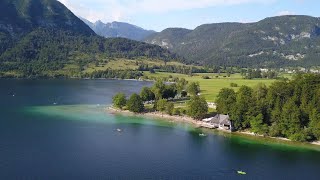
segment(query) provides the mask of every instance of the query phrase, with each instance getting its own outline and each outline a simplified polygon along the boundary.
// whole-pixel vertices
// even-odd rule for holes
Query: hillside
[[[146,30],[142,28],[128,23],[120,22],[104,23],[100,21],[93,23],[83,18],[81,18],[95,33],[101,36],[109,38],[112,37],[120,37],[135,40],[140,41],[144,39],[148,36],[155,33],[155,31],[150,30]]]
[[[320,18],[305,16],[280,16],[265,19],[255,23],[226,23],[208,24],[202,25],[193,30],[179,29],[167,29],[159,33],[150,36],[145,39],[145,42],[159,45],[173,51],[179,55],[184,56],[189,62],[203,65],[210,64],[214,65],[239,66],[265,66],[269,67],[290,66],[300,65],[305,66],[320,65]]]
[[[139,57],[168,61],[177,57],[168,51],[158,46],[126,39],[122,38],[114,38],[106,39],[97,35],[84,23],[63,5],[59,2],[55,0],[1,0],[0,5],[0,76],[17,76],[21,77],[38,76],[64,76],[64,74],[59,74],[59,71],[68,67],[78,67],[79,71],[75,72],[75,74],[81,73],[90,63],[97,63],[117,58],[133,59]]]

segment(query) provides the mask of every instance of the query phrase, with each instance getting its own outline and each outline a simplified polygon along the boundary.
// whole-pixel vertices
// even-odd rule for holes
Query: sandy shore
[[[172,122],[181,123],[187,123],[199,128],[209,128],[205,126],[206,123],[205,123],[196,120],[190,117],[186,116],[172,116],[167,114],[163,114],[159,112],[148,112],[150,113],[139,114],[137,114],[145,117],[158,118]],[[248,135],[258,137],[262,137],[274,139],[276,140],[287,141],[293,142],[293,141],[287,138],[265,136],[248,131],[238,131],[234,133],[236,133],[244,135]],[[107,110],[108,111],[112,113],[118,113],[132,115],[138,115],[127,110],[120,110],[112,107],[108,107]],[[315,141],[313,142],[307,142],[309,143],[307,144],[318,145],[320,146],[320,141]],[[223,129],[217,128],[213,128],[216,130],[227,132],[231,133],[232,132]]]
[[[316,142],[311,142],[311,144],[315,145],[319,145],[320,147],[320,141],[314,141]]]
[[[158,118],[159,118],[173,122],[182,123],[186,123],[194,125],[197,127],[200,127],[202,123],[201,121],[198,121],[190,117],[184,116],[172,116],[167,114],[163,114],[159,112],[151,112],[140,114],[136,114],[131,112],[127,110],[120,110],[112,107],[108,107],[107,110],[108,111],[112,113],[118,113],[132,115],[141,115],[145,117]]]

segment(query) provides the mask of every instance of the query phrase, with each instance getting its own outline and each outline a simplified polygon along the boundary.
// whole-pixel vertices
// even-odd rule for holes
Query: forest
[[[217,112],[223,114],[229,114],[236,130],[249,130],[257,134],[278,137],[288,138],[295,141],[307,141],[320,140],[320,75],[310,74],[298,74],[291,80],[282,79],[275,82],[270,86],[268,87],[263,84],[259,84],[254,89],[247,86],[243,86],[236,92],[232,89],[228,88],[224,88],[220,91],[216,102],[217,104]]]

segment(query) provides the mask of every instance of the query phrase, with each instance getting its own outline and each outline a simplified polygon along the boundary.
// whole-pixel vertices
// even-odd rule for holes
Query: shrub
[[[180,116],[181,115],[181,111],[180,108],[177,108],[173,109],[173,115],[177,115]]]
[[[166,113],[170,115],[173,115],[174,105],[174,103],[172,102],[167,102],[166,107]]]
[[[238,84],[234,83],[230,83],[230,86],[233,87],[238,87]]]
[[[182,91],[181,93],[181,97],[186,97],[187,96],[187,92],[186,91]]]
[[[154,69],[150,69],[149,71],[152,75],[153,74],[155,73]]]
[[[187,110],[186,109],[182,109],[180,112],[182,113],[180,114],[186,115],[187,114]]]
[[[294,141],[305,142],[307,139],[307,135],[303,132],[298,132],[300,133],[296,133],[290,136],[289,139],[293,140]]]

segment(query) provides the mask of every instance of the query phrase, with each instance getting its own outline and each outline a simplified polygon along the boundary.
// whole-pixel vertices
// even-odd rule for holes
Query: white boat
[[[204,137],[208,136],[207,135],[203,133],[200,133],[199,136]]]
[[[117,130],[118,132],[122,132],[122,130],[118,128]]]

